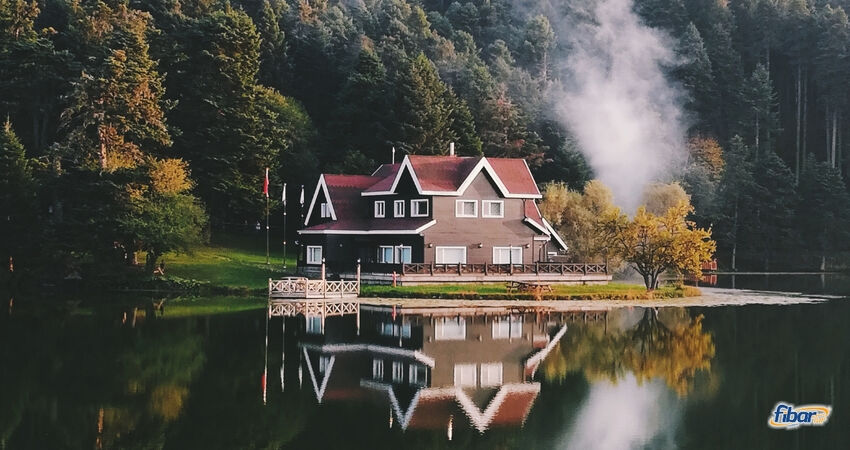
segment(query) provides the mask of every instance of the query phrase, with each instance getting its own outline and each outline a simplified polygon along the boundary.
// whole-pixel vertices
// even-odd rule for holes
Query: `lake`
[[[18,300],[13,310],[0,313],[0,449],[194,448],[379,449],[387,448],[578,449],[850,448],[850,301],[837,297],[819,303],[706,307],[604,308],[557,312],[410,310],[381,307],[362,308],[359,327],[354,316],[313,320],[272,318],[267,327],[263,310],[203,317],[171,318],[167,315],[127,315],[126,301],[107,307],[50,306]],[[834,407],[827,425],[789,430],[771,430],[766,423],[779,400],[794,404],[823,403]],[[839,294],[807,279],[789,290]],[[737,282],[739,286],[763,288],[758,278]]]

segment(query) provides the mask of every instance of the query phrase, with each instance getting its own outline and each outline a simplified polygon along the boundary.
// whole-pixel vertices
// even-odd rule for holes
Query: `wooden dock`
[[[307,318],[320,316],[323,330],[325,317],[355,314],[359,317],[359,304],[360,282],[359,277],[352,281],[327,281],[323,275],[322,278],[313,280],[302,277],[293,277],[277,280],[269,279],[268,317],[288,317],[301,315]]]

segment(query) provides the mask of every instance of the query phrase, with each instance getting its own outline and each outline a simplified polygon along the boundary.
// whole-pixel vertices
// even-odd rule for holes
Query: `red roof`
[[[493,168],[509,192],[512,194],[540,195],[539,190],[530,172],[526,163],[523,159],[493,158],[487,158],[487,160]]]
[[[434,192],[456,192],[473,173],[473,171],[483,159],[487,161],[498,179],[502,182],[508,194],[524,196],[540,196],[539,191],[525,161],[521,159],[470,157],[442,156],[408,155],[406,159],[422,190]],[[400,172],[401,164],[384,164],[372,175],[376,180],[365,192],[373,193],[390,191]]]
[[[536,204],[536,202],[532,201],[524,201],[524,208],[525,218],[529,219],[542,228],[546,230],[546,228],[543,222],[542,216]]]
[[[355,217],[360,215],[365,203],[360,195],[362,191],[373,184],[375,180],[373,177],[361,175],[341,175],[325,174],[324,176],[330,198],[329,200],[333,208],[337,218]]]
[[[401,218],[397,219],[393,218],[363,219],[354,218],[352,219],[340,219],[315,225],[301,230],[301,232],[344,231],[381,231],[385,230],[390,231],[414,231],[433,221],[429,218]],[[336,201],[334,198],[334,207],[336,207]],[[338,217],[341,217],[338,211]]]
[[[489,423],[490,426],[514,426],[523,424],[533,405],[540,391],[528,390],[516,392],[509,392],[499,406],[498,410]]]

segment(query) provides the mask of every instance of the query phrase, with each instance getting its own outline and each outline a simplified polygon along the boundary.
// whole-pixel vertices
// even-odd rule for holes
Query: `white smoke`
[[[557,444],[557,448],[568,449],[620,450],[645,448],[649,444],[656,448],[676,448],[675,431],[680,422],[681,410],[674,395],[665,386],[663,382],[657,380],[638,384],[634,376],[630,374],[615,384],[608,382],[597,382],[592,385],[588,396],[579,410],[575,421]]]
[[[664,33],[644,25],[633,9],[633,0],[600,0],[591,4],[587,11],[569,16],[586,18],[577,22],[569,19],[555,20],[560,39],[569,49],[569,56],[564,67],[564,85],[553,92],[556,114],[577,139],[580,148],[599,179],[612,189],[616,204],[632,213],[639,205],[644,187],[652,181],[661,180],[684,161],[686,128],[681,107],[681,90],[665,77],[664,66],[671,67],[675,61],[674,45]]]

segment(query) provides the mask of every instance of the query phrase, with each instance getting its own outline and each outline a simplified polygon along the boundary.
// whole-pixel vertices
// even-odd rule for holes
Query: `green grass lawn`
[[[412,286],[363,286],[361,295],[369,297],[431,298],[512,299],[532,299],[537,298],[537,294],[525,292],[521,293],[507,291],[506,283],[493,283],[491,284],[455,284]],[[636,299],[659,298],[674,298],[699,295],[699,291],[695,288],[689,287],[665,286],[648,293],[643,285],[620,283],[611,283],[606,285],[552,285],[553,292],[540,293],[540,298],[545,299]]]
[[[225,287],[257,289],[266,288],[268,284],[268,278],[278,278],[293,273],[296,266],[296,249],[289,249],[287,255],[287,271],[283,270],[283,250],[281,244],[273,242],[270,254],[270,265],[266,265],[265,246],[265,236],[261,234],[255,235],[216,235],[209,245],[199,246],[186,253],[171,253],[164,256],[166,277],[174,277],[199,281]]]

